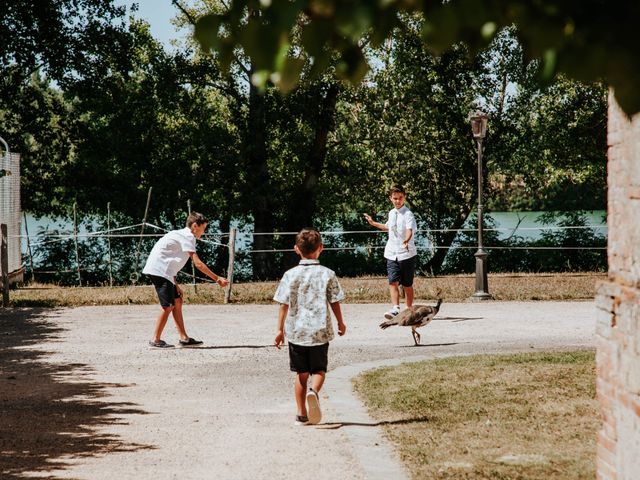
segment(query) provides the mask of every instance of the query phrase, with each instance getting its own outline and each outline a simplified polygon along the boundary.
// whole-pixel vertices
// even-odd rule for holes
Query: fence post
[[[197,288],[195,271],[195,267],[192,261],[191,263],[192,277],[192,284],[194,289],[194,293],[197,294]],[[191,213],[191,205],[190,200],[187,200],[188,214],[190,217]]]
[[[152,190],[152,187],[149,187],[146,205],[142,224],[140,233],[140,237],[136,251],[135,258],[134,269],[131,275],[132,284],[135,285],[137,282],[139,276],[138,271],[138,265],[139,261],[140,251],[142,244],[144,231],[147,220]]]
[[[75,251],[77,270],[77,275],[79,286],[82,286],[81,276],[81,272],[79,258],[78,236],[77,219],[77,204],[75,201],[73,205],[74,229],[74,237]]]
[[[229,282],[225,289],[224,302],[226,305],[230,300],[233,281],[233,277],[235,253],[236,228],[231,228],[230,232],[228,249],[229,247],[229,260],[227,272],[228,273],[227,278]]]
[[[2,307],[5,308],[9,306],[8,262],[8,249],[7,244],[8,234],[7,225],[3,223],[0,226],[1,233],[0,238],[0,264],[2,287]]]
[[[24,222],[25,230],[27,245],[27,249],[31,271],[31,281],[35,283],[35,277],[33,261],[33,257],[30,243],[30,239],[28,229],[28,224],[27,220],[26,211],[23,211]]]
[[[108,254],[108,261],[109,283],[110,287],[113,287],[112,264],[111,240],[110,217],[110,201],[107,204],[107,232]]]

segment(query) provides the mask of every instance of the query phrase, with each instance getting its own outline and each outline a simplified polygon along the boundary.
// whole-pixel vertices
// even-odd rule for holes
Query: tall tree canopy
[[[474,52],[486,46],[502,28],[516,24],[527,57],[541,59],[540,76],[548,81],[559,71],[577,79],[590,82],[604,79],[614,88],[617,101],[629,115],[640,111],[640,57],[637,53],[636,23],[640,18],[640,3],[627,1],[585,0],[570,0],[563,2],[551,0],[530,1],[524,0],[399,0],[381,1],[359,0],[294,0],[288,1],[232,0],[230,8],[224,13],[213,12],[200,18],[195,33],[204,48],[219,50],[222,60],[228,64],[236,45],[242,45],[257,69],[265,73],[254,78],[257,83],[266,79],[289,86],[294,83],[300,70],[298,66],[302,56],[311,57],[315,71],[321,72],[335,52],[339,57],[337,70],[340,75],[356,83],[363,79],[370,66],[362,52],[364,38],[374,47],[381,45],[401,24],[399,13],[422,13],[425,19],[421,36],[428,47],[439,53],[458,41],[464,41]],[[292,38],[301,29],[302,49],[291,50]]]

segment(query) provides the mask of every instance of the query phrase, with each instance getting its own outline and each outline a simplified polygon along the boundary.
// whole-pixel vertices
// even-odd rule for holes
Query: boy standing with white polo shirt
[[[389,213],[387,222],[384,224],[376,222],[365,212],[364,216],[369,224],[383,231],[388,231],[388,240],[384,252],[384,256],[387,261],[387,268],[392,308],[384,315],[386,319],[391,319],[400,313],[400,301],[399,285],[403,286],[405,294],[405,302],[407,307],[412,306],[414,297],[413,284],[417,260],[417,251],[414,240],[414,234],[417,229],[417,224],[413,214],[405,205],[406,193],[402,185],[394,185],[389,191],[389,197],[394,207]]]
[[[180,336],[179,343],[181,347],[194,347],[202,345],[202,341],[195,340],[187,335],[182,314],[183,298],[183,292],[176,279],[178,273],[190,257],[196,268],[209,277],[222,287],[227,285],[228,281],[212,272],[199,258],[196,252],[196,240],[202,237],[208,225],[207,219],[200,213],[193,212],[187,217],[186,228],[172,231],[164,235],[154,246],[142,271],[149,276],[156,289],[162,310],[158,315],[153,339],[148,344],[153,348],[172,348],[173,346],[160,339],[169,315],[172,314]]]

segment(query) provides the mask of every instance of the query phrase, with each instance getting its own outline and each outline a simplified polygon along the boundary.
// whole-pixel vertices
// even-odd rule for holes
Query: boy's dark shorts
[[[412,287],[417,261],[417,255],[407,259],[399,261],[387,259],[387,268],[389,284],[398,283],[405,287]]]
[[[176,285],[167,279],[159,276],[153,275],[148,275],[155,287],[161,306],[166,308],[167,307],[175,305],[175,298],[180,298]]]
[[[299,373],[312,373],[327,372],[328,358],[328,351],[329,343],[311,346],[305,346],[289,343],[289,349],[290,367],[291,371]]]

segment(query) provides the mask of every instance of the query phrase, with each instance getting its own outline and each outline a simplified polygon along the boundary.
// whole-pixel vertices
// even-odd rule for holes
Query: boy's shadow
[[[415,423],[424,423],[430,420],[428,416],[422,416],[420,417],[388,421],[368,422],[338,422],[324,423],[316,425],[316,428],[329,430],[334,429],[338,429],[344,427],[352,426],[375,427],[389,425],[401,425]]]
[[[258,349],[276,347],[273,345],[215,345],[213,346],[205,346],[190,348],[190,350],[205,350],[212,349],[210,350],[225,349]]]
[[[430,344],[406,345],[402,345],[401,348],[406,348],[427,347],[440,347],[457,345],[460,343],[456,342],[453,342],[449,343],[436,343]]]
[[[453,323],[461,322],[465,321],[480,320],[484,319],[484,317],[437,317],[439,318],[434,318],[434,321],[450,321]]]

